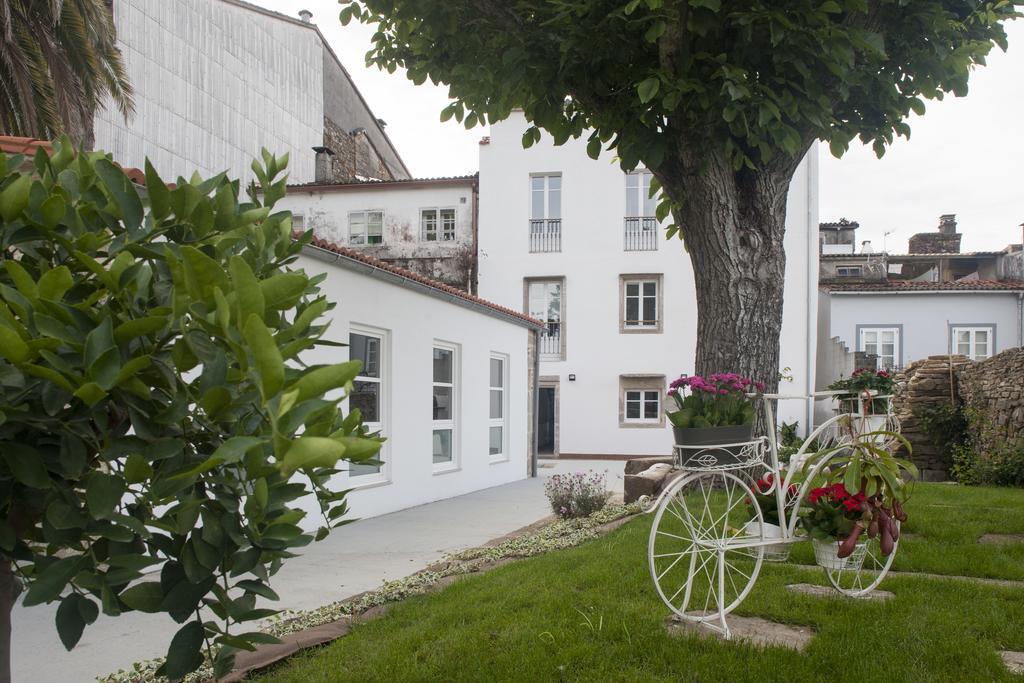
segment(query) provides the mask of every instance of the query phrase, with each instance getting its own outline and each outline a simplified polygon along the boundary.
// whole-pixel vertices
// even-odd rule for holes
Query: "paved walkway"
[[[278,608],[311,609],[378,587],[382,581],[407,576],[454,551],[476,546],[530,524],[551,513],[543,492],[543,479],[557,472],[608,471],[608,489],[622,492],[621,463],[590,461],[542,461],[541,476],[349,524],[333,531],[329,537],[304,549],[300,557],[287,561],[271,583],[281,598]],[[57,603],[28,608],[16,607],[13,616],[13,677],[15,682],[86,682],[136,662],[162,656],[179,625],[166,616],[132,612],[113,619],[101,614],[97,622],[87,627],[78,647],[68,653],[59,642],[54,622]]]

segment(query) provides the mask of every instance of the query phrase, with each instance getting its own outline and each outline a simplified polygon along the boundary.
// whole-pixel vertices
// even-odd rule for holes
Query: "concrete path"
[[[311,609],[378,587],[382,581],[407,576],[457,550],[477,546],[528,525],[551,513],[543,492],[544,479],[557,472],[608,471],[608,489],[622,492],[622,462],[575,461],[542,461],[539,478],[529,479],[373,518],[361,520],[333,531],[329,537],[304,549],[301,556],[286,562],[280,572],[271,581],[282,600],[274,607],[294,609]],[[59,642],[54,622],[57,603],[28,608],[16,606],[13,616],[13,681],[39,683],[89,681],[140,661],[162,656],[179,625],[166,616],[131,613],[113,619],[103,615],[87,629],[77,647],[68,653]]]

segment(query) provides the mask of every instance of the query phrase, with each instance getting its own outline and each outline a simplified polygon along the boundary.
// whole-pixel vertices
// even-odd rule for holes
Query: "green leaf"
[[[149,335],[162,329],[167,326],[169,319],[167,316],[146,316],[123,322],[114,329],[114,339],[120,344],[124,344],[136,338]]]
[[[344,456],[346,449],[345,445],[338,440],[325,437],[300,437],[293,442],[285,454],[280,466],[285,475],[289,476],[297,470],[308,467],[332,467]]]
[[[86,500],[90,513],[95,517],[102,519],[110,516],[121,499],[125,491],[125,483],[122,478],[100,472],[94,471],[89,476],[86,486]]]
[[[652,100],[658,93],[660,86],[660,80],[656,77],[650,77],[638,84],[637,91],[641,102],[646,104]]]
[[[313,369],[305,373],[288,388],[298,390],[297,402],[302,402],[314,398],[319,398],[331,390],[343,387],[357,376],[362,364],[358,359],[347,362]]]
[[[32,606],[52,601],[61,593],[66,585],[78,572],[83,562],[83,556],[76,555],[57,560],[45,568],[31,583],[23,601],[23,606]]]
[[[143,482],[150,478],[153,474],[153,469],[146,459],[137,453],[133,453],[128,456],[125,462],[124,471],[124,475],[125,481],[129,484],[135,484]]]
[[[252,313],[263,319],[265,312],[265,304],[263,292],[258,281],[248,263],[238,255],[230,257],[229,266],[231,279],[237,299],[238,309],[237,321],[246,321]]]
[[[39,489],[45,489],[50,488],[52,482],[41,454],[31,447],[20,444],[7,443],[0,445],[2,457],[16,480],[30,488]]]
[[[826,0],[819,8],[820,11],[826,13],[840,13],[843,11],[841,6],[833,0]]]
[[[25,343],[17,332],[0,323],[0,354],[9,361],[15,364],[25,363],[32,356],[29,346]]]
[[[102,322],[86,336],[83,361],[86,367],[90,367],[94,363],[105,353],[112,349],[116,349],[113,333],[112,321],[110,317],[104,317]]]
[[[87,382],[74,391],[73,395],[81,400],[87,405],[91,407],[95,405],[105,398],[108,394],[97,382]]]
[[[242,590],[254,593],[267,599],[275,601],[279,599],[278,595],[268,586],[262,582],[257,580],[242,580],[237,583],[235,587]]]
[[[205,632],[203,624],[198,621],[190,621],[177,632],[171,642],[162,670],[162,674],[173,681],[179,680],[202,665],[203,658],[200,652],[204,640]]]
[[[118,596],[122,603],[131,609],[147,613],[156,613],[161,611],[161,604],[164,598],[164,592],[159,581],[150,581],[136,584],[126,589]]]
[[[264,401],[268,400],[279,392],[284,382],[284,363],[279,350],[268,328],[258,316],[251,314],[245,324],[243,335],[253,354],[261,383],[261,391]]]
[[[5,222],[11,223],[27,207],[29,199],[29,191],[32,183],[30,175],[20,175],[0,193],[0,214]]]
[[[32,302],[38,298],[38,285],[33,279],[22,265],[15,260],[11,259],[5,259],[4,266],[19,292]]]
[[[107,159],[99,159],[94,166],[96,174],[103,182],[120,211],[121,216],[126,227],[130,230],[134,230],[141,225],[143,217],[143,207],[137,191],[132,183],[123,172]]]
[[[280,273],[260,282],[260,287],[263,295],[265,307],[271,310],[276,310],[292,306],[305,290],[308,284],[308,277],[303,272]]]
[[[60,301],[65,293],[73,286],[73,282],[70,270],[64,265],[50,270],[43,274],[38,283],[38,293],[40,298],[52,301]]]
[[[594,137],[587,143],[587,153],[590,158],[595,160],[599,159],[602,146],[600,138]]]
[[[157,220],[161,220],[167,217],[171,213],[170,198],[170,192],[167,186],[158,175],[148,158],[145,160],[145,173],[146,187],[148,199],[153,215]]]
[[[77,593],[71,593],[62,600],[56,614],[56,624],[59,636],[63,644],[68,651],[72,650],[79,641],[86,625],[94,622],[98,615],[98,609],[95,603],[89,599]]]

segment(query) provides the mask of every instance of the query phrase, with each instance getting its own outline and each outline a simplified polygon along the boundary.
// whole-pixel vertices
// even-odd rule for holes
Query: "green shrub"
[[[954,477],[959,483],[975,485],[986,485],[1024,487],[1024,443],[1002,444],[988,451],[979,452],[967,444],[961,444],[954,447],[952,473]]]
[[[951,405],[947,403],[942,403],[934,406],[924,407],[916,409],[914,415],[920,422],[931,444],[935,448],[937,453],[949,463],[953,463],[956,450],[969,442],[969,424],[966,411],[960,407]]]

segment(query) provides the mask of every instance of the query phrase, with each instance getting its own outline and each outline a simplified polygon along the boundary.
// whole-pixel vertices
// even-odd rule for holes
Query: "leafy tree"
[[[65,133],[88,146],[92,145],[92,126],[94,113],[104,97],[109,96],[125,118],[133,111],[132,89],[127,80],[116,44],[116,33],[109,0],[6,0],[0,4],[0,126],[4,133],[49,139]]]
[[[606,0],[343,0],[342,24],[354,18],[378,27],[366,62],[393,71],[403,67],[413,82],[447,83],[453,101],[440,115],[472,125],[503,119],[520,107],[531,125],[522,136],[527,148],[546,130],[558,144],[586,135],[589,155],[597,159],[602,147],[615,150],[625,171],[642,164],[651,170],[664,195],[658,217],[674,216],[668,235],[684,238],[693,266],[698,307],[697,373],[736,372],[777,385],[785,258],[783,246],[787,193],[796,168],[815,140],[828,140],[833,153],[840,156],[855,137],[872,144],[880,156],[897,135],[910,136],[907,115],[925,111],[924,99],[966,94],[969,70],[983,61],[993,44],[1007,48],[1002,22],[1019,15],[1020,0]]]
[[[149,207],[123,172],[101,153],[76,155],[67,139],[55,143],[52,157],[40,150],[31,164],[22,156],[0,157],[0,605],[7,630],[0,635],[0,671],[9,681],[10,613],[18,577],[25,587],[25,606],[60,600],[55,622],[61,641],[70,650],[101,610],[109,616],[132,610],[166,613],[180,624],[160,673],[175,681],[201,665],[205,646],[219,675],[230,669],[234,652],[270,638],[260,633],[234,633],[237,627],[275,612],[255,605],[258,597],[277,599],[268,579],[295,550],[315,539],[304,530],[299,498],[312,496],[322,513],[316,540],[343,521],[346,495],[327,486],[342,460],[366,463],[380,448],[379,438],[367,436],[357,410],[344,417],[338,408],[359,368],[359,361],[303,368],[299,353],[326,340],[322,315],[334,306],[317,293],[320,277],[287,268],[308,238],[292,240],[290,213],[272,211],[285,189],[284,160],[264,153],[264,165],[253,163],[263,201],[252,186],[249,201],[239,202],[239,184],[221,175],[166,185],[147,162],[145,190]],[[160,566],[159,577],[143,577],[143,571]]]

